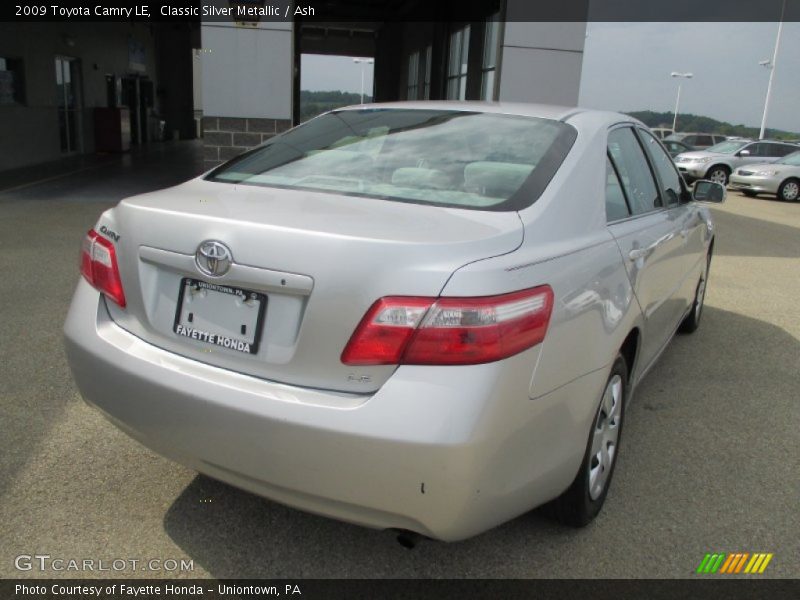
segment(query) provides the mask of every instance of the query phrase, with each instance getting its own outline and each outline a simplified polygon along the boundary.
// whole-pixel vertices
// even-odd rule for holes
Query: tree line
[[[683,113],[679,113],[677,128],[680,132],[692,132],[711,133],[752,138],[757,138],[761,130],[757,127],[749,127],[742,124],[736,125],[704,116]],[[650,127],[672,127],[674,112],[658,112],[646,110],[626,112],[627,114],[643,122]],[[799,133],[770,128],[765,128],[765,137],[773,139],[800,139]]]
[[[300,90],[300,115],[301,121],[305,121],[327,111],[344,106],[353,105],[358,105],[361,101],[361,97],[359,93],[355,93],[338,91],[318,91]],[[372,102],[372,97],[365,94],[364,103]]]

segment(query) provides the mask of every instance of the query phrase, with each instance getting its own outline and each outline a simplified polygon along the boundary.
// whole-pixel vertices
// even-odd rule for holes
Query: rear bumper
[[[200,363],[154,347],[115,325],[97,292],[81,280],[64,326],[67,356],[77,384],[84,398],[124,431],[158,453],[231,484],[296,508],[371,527],[407,529],[448,541],[466,538],[495,526],[557,496],[572,482],[581,461],[596,403],[607,375],[598,370],[537,399],[529,399],[530,372],[538,357],[537,347],[499,363],[464,367],[401,367],[377,393],[367,396],[313,390],[269,382]]]

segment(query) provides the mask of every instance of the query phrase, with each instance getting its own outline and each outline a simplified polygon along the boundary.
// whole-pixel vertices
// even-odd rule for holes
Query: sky
[[[757,63],[772,58],[778,23],[587,23],[579,104],[586,107],[626,111],[637,110],[674,111],[679,80],[683,82],[679,112],[686,112],[744,125],[760,126],[770,71]],[[800,133],[800,22],[784,23],[766,125]],[[694,73],[691,80],[680,80],[669,77],[673,71]]]
[[[669,77],[672,71],[693,73],[693,79],[683,81],[679,111],[705,116],[737,124],[760,127],[770,70],[759,65],[759,61],[772,58],[778,23],[613,23],[591,22],[587,24],[579,103],[584,107],[626,111],[643,110],[674,111],[679,80]],[[786,22],[783,29],[767,122],[767,126],[800,133],[800,22]],[[302,89],[360,91],[360,67],[347,57],[303,55],[302,70]],[[372,64],[365,67],[365,90],[372,90]]]
[[[361,75],[362,65],[354,63],[352,57],[305,54],[301,55],[301,89],[313,91],[340,91],[360,93],[361,89]],[[373,74],[374,64],[364,64],[364,93],[370,96],[373,86]]]

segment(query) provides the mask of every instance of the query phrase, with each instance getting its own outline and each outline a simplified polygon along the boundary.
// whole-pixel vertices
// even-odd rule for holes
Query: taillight
[[[497,296],[468,298],[385,297],[374,303],[356,329],[341,356],[342,362],[349,365],[412,364],[423,365],[457,365],[487,363],[509,357],[543,341],[549,323],[553,302],[553,291],[548,285]]]
[[[115,249],[112,243],[99,235],[96,231],[90,229],[83,241],[81,252],[81,272],[88,282],[123,308],[127,305],[119,273]]]

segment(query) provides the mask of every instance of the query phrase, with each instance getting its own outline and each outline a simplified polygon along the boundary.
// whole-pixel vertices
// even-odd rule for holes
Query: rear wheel
[[[706,175],[706,178],[714,182],[722,184],[723,186],[727,185],[730,172],[728,168],[722,165],[717,165],[710,168]]]
[[[788,179],[781,184],[777,195],[779,199],[792,202],[797,201],[800,196],[800,180],[794,179]]]
[[[616,358],[606,384],[592,427],[583,461],[575,479],[567,491],[552,502],[552,512],[556,519],[565,524],[577,527],[585,526],[597,516],[605,501],[611,481],[618,454],[624,415],[624,406],[627,393],[628,371],[624,357],[620,354]]]
[[[707,256],[705,267],[702,273],[696,289],[695,298],[690,313],[684,319],[679,328],[680,333],[691,333],[697,330],[699,326],[703,308],[711,259],[710,252]]]

